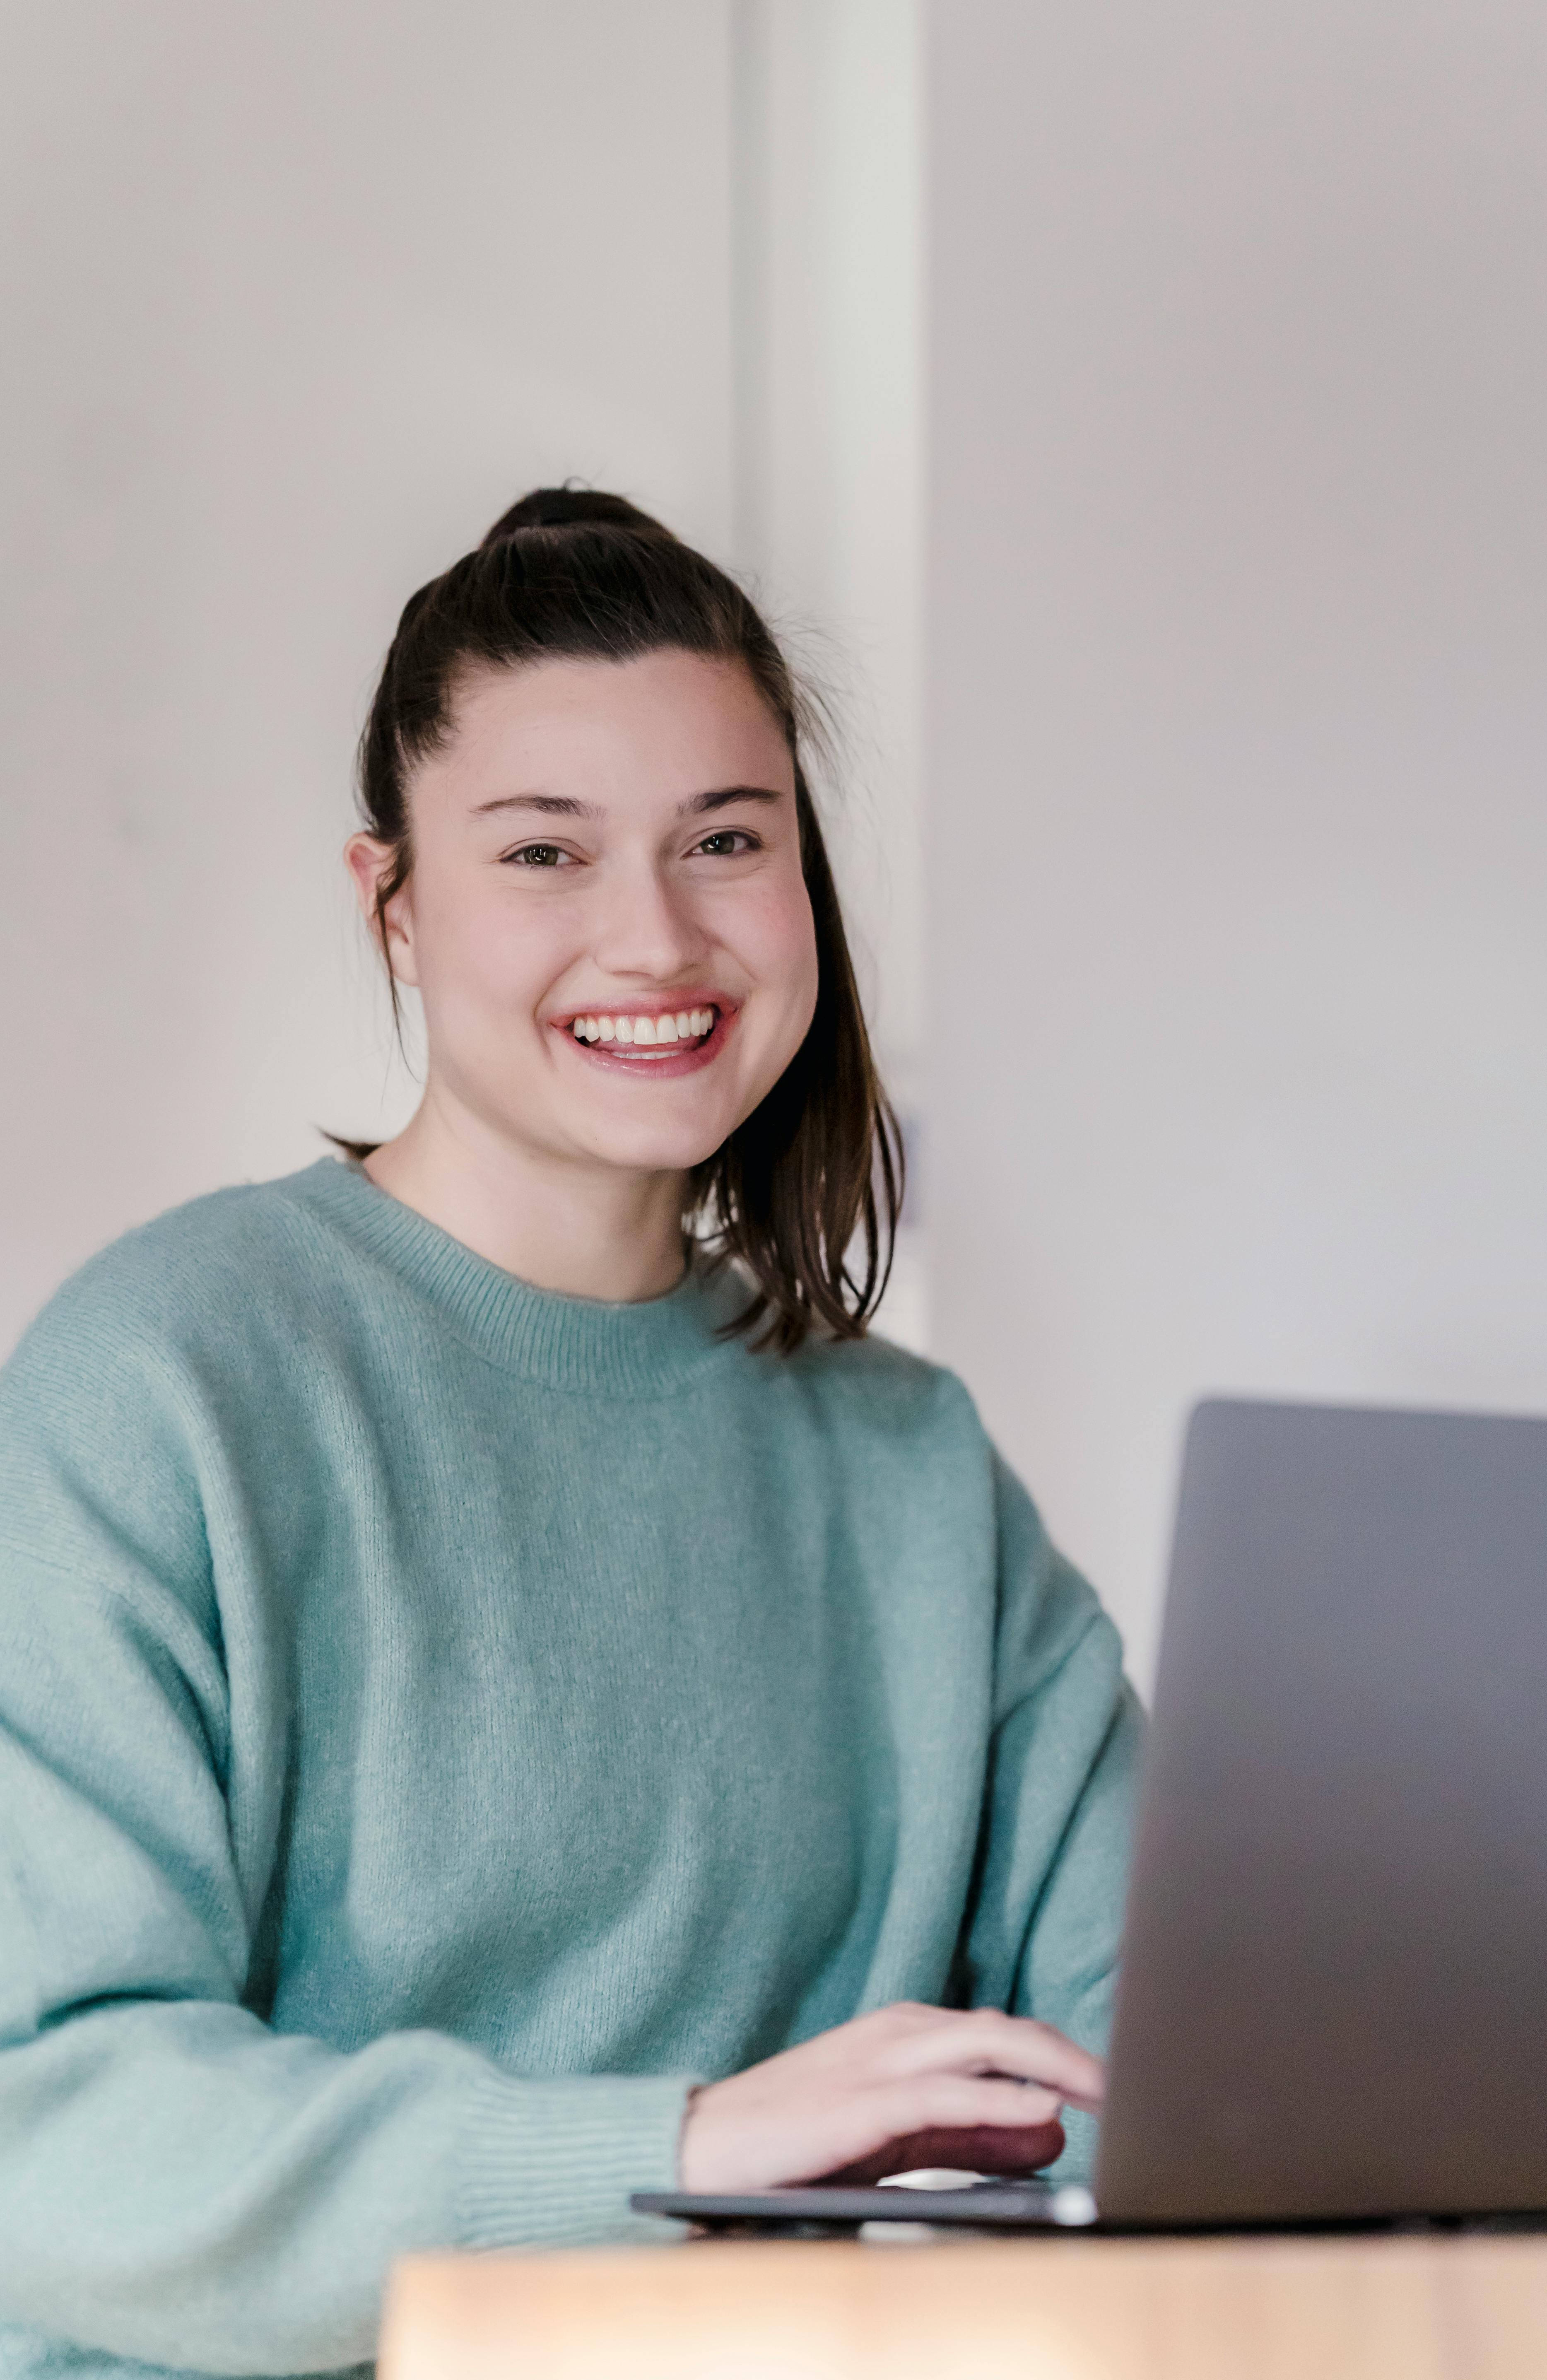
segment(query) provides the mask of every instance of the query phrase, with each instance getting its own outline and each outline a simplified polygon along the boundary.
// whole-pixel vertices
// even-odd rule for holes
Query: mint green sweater
[[[630,2190],[670,2187],[687,2089],[899,1998],[1022,2010],[1102,2046],[1117,1943],[1137,1721],[1113,1629],[992,1450],[959,1382],[877,1340],[776,1358],[715,1336],[740,1293],[722,1273],[647,1304],[614,1306],[533,1292],[331,1159],[288,1180],[206,1197],[110,1247],[59,1293],[0,1378],[0,2373],[92,2376],[165,2367],[241,2374],[326,2372],[369,2358],[386,2269],[401,2251],[653,2236],[626,2208]]]

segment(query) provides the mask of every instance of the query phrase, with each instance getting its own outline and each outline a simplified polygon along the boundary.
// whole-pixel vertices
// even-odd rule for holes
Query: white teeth
[[[659,1015],[589,1014],[574,1016],[570,1029],[574,1039],[588,1043],[618,1043],[647,1046],[665,1045],[707,1037],[714,1030],[717,1011],[710,1006]]]

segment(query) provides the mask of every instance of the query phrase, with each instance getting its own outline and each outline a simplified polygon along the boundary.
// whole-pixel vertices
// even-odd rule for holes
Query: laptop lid
[[[1166,2225],[1547,2209],[1547,1421],[1211,1401],[1194,1413],[1187,1440],[1163,1642],[1128,1914],[1095,2193],[1104,2220]]]

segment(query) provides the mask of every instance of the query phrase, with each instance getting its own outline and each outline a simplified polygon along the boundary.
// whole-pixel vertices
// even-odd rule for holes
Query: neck
[[[536,1287],[609,1302],[639,1302],[667,1293],[681,1281],[684,1264],[683,1220],[688,1188],[686,1174],[674,1172],[637,1172],[553,1158],[513,1143],[483,1122],[439,1096],[432,1083],[408,1127],[366,1160],[366,1172],[379,1186],[490,1262]]]

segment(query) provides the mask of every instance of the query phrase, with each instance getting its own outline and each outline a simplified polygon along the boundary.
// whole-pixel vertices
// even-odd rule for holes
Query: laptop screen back
[[[1104,2219],[1166,2224],[1547,2209],[1547,1422],[1219,1402],[1199,1407],[1189,1430],[1095,2190]]]

